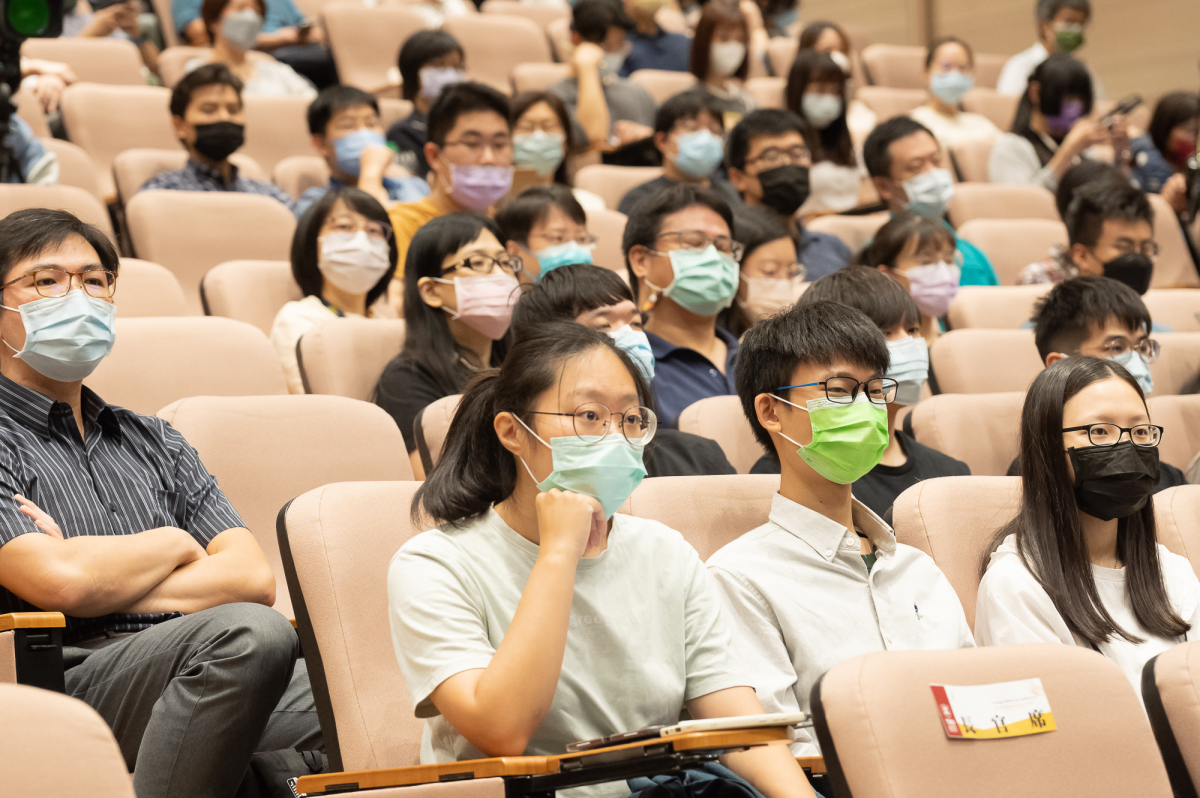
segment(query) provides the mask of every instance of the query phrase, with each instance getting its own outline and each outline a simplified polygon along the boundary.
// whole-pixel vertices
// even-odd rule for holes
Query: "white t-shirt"
[[[566,647],[558,684],[550,709],[525,751],[526,755],[562,755],[568,743],[678,721],[684,702],[722,689],[749,684],[730,661],[731,636],[721,616],[720,600],[695,550],[674,530],[651,520],[616,514],[606,548],[598,557],[579,560]],[[416,536],[401,548],[388,567],[389,610],[394,648],[418,717],[427,718],[421,753],[421,763],[456,761],[484,756],[440,715],[428,697],[439,684],[459,672],[487,667],[509,628],[540,548],[511,529],[493,509],[463,528],[429,531]],[[623,781],[599,792],[624,796],[629,790]]]
[[[1038,65],[1049,57],[1049,52],[1041,42],[1037,42],[1031,47],[1012,56],[1005,62],[998,79],[996,89],[999,95],[1020,96],[1025,93],[1031,75]],[[1092,74],[1094,100],[1101,100],[1105,98],[1104,89],[1098,77]]]
[[[923,105],[910,112],[910,117],[924,125],[932,132],[939,143],[947,148],[968,140],[994,139],[1002,133],[992,121],[983,115],[967,112],[959,112],[953,118],[945,116],[928,105]]]
[[[247,95],[260,96],[291,96],[315,98],[317,91],[314,85],[290,66],[264,53],[248,54],[255,66],[251,78],[244,82],[243,93]],[[185,63],[185,74],[211,61],[210,57],[197,57]]]
[[[992,555],[979,588],[976,610],[975,635],[981,646],[1041,642],[1057,642],[1089,648],[1089,643],[1074,636],[1047,594],[1019,555],[1015,535],[1010,535]],[[1099,651],[1122,668],[1140,697],[1143,666],[1149,659],[1181,642],[1200,639],[1200,584],[1188,560],[1158,545],[1160,564],[1170,603],[1179,616],[1193,627],[1183,638],[1167,639],[1146,632],[1135,617],[1126,587],[1125,568],[1112,569],[1091,565],[1100,600],[1114,621],[1123,629],[1145,640],[1138,646],[1119,637],[1100,644]]]
[[[822,160],[810,166],[810,195],[800,209],[801,214],[812,212],[829,211],[840,212],[858,206],[861,178],[864,174],[860,167],[839,165],[829,160]]]

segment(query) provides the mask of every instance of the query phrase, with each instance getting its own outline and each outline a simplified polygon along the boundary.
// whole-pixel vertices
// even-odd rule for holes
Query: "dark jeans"
[[[335,64],[329,50],[322,45],[313,43],[285,46],[271,51],[271,55],[278,60],[290,66],[297,72],[310,80],[320,89],[335,85],[339,82]]]

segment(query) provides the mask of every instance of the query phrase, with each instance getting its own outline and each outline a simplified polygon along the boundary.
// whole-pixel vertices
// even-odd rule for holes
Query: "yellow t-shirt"
[[[402,282],[407,252],[411,240],[419,228],[431,220],[451,212],[440,207],[431,195],[415,202],[398,204],[391,207],[389,215],[396,239],[398,254],[398,261],[394,279]]]

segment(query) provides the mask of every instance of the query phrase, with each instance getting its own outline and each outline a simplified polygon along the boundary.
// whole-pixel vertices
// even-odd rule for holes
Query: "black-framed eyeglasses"
[[[477,276],[486,276],[491,274],[497,266],[503,271],[515,275],[521,270],[523,263],[520,257],[505,254],[497,257],[493,257],[481,255],[474,255],[442,269],[441,275],[446,275],[459,269],[463,269]]]
[[[1116,445],[1126,433],[1134,445],[1142,447],[1157,447],[1161,441],[1163,427],[1150,424],[1142,424],[1127,428],[1121,427],[1116,424],[1102,422],[1062,429],[1063,433],[1087,430],[1090,444],[1094,446],[1108,447]]]
[[[1149,363],[1155,363],[1159,357],[1161,349],[1159,342],[1153,339],[1144,339],[1135,344],[1124,338],[1119,338],[1106,342],[1103,346],[1106,358],[1111,358],[1123,355],[1131,351],[1137,352]]]
[[[852,404],[861,391],[865,390],[869,402],[878,405],[887,405],[895,400],[899,382],[889,378],[875,378],[862,383],[850,377],[833,377],[825,381],[780,387],[775,390],[782,391],[802,387],[822,386],[829,401],[835,404]]]
[[[775,147],[769,147],[754,157],[746,160],[746,164],[761,163],[767,170],[783,165],[811,166],[811,152],[805,145],[797,145],[786,149]]]
[[[581,405],[572,413],[557,413],[541,411],[527,411],[532,414],[548,415],[573,418],[573,430],[577,437],[592,445],[607,435],[613,419],[617,419],[617,425],[627,442],[636,447],[643,447],[651,441],[657,428],[657,417],[653,410],[647,407],[635,406],[618,413],[611,412],[605,405],[598,403],[586,403]]]
[[[744,253],[744,246],[740,243],[733,240],[728,236],[719,235],[714,237],[700,230],[683,230],[660,233],[656,238],[677,237],[681,249],[704,249],[711,244],[720,252],[730,256],[739,263]],[[659,251],[654,254],[667,254]]]
[[[360,226],[351,218],[328,218],[321,232],[326,233],[343,233],[352,235],[360,230],[364,231],[370,237],[388,241],[392,238],[393,232],[391,226],[377,221],[371,220]]]
[[[59,269],[47,268],[32,271],[0,286],[1,290],[32,277],[32,286],[40,296],[48,298],[58,298],[65,297],[73,287],[75,277],[79,278],[80,287],[91,296],[98,298],[111,298],[115,293],[117,274],[103,269],[89,269],[79,273],[74,273]]]

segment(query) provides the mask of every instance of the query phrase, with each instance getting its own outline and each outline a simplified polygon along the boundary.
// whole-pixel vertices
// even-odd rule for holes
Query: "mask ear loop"
[[[772,394],[768,394],[773,398],[783,402],[795,408],[803,411],[807,413],[809,412],[807,408],[794,403],[782,397]],[[800,449],[805,449],[806,447],[800,444],[781,431],[776,434],[795,445]]]
[[[509,412],[532,436],[549,449],[551,447],[532,430],[517,414]],[[543,480],[538,480],[522,456],[518,455],[518,458],[535,484],[539,484]]]

